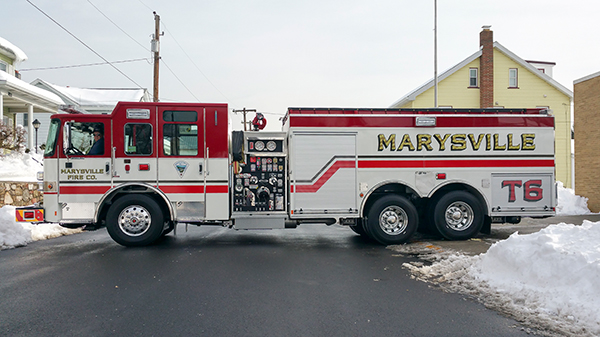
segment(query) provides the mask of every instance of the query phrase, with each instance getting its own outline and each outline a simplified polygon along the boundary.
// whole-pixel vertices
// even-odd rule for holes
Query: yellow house
[[[574,94],[552,78],[552,67],[556,64],[551,62],[525,61],[497,42],[493,42],[493,32],[486,25],[480,35],[480,50],[440,75],[438,79],[438,106],[442,108],[530,108],[543,107],[551,109],[555,119],[555,143],[556,159],[555,163],[556,179],[563,182],[564,186],[572,188],[571,119],[571,104]],[[434,88],[435,84],[433,79],[392,104],[391,108],[428,108],[435,105]]]

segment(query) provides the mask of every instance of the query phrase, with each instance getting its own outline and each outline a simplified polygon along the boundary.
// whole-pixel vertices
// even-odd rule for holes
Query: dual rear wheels
[[[451,191],[431,200],[424,217],[428,223],[429,228],[434,230],[446,239],[453,240],[465,240],[477,235],[483,226],[485,217],[485,211],[480,201],[470,193],[463,191]],[[352,227],[352,230],[362,236],[367,236],[384,245],[406,243],[419,227],[419,218],[417,210],[413,203],[405,197],[400,195],[387,195],[374,202],[367,213],[367,218],[363,223]]]

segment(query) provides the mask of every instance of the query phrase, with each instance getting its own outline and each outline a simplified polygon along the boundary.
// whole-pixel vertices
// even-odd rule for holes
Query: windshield
[[[46,142],[44,155],[45,157],[49,157],[54,155],[57,141],[59,128],[60,126],[60,120],[58,119],[52,119],[51,122],[48,133],[47,141]]]

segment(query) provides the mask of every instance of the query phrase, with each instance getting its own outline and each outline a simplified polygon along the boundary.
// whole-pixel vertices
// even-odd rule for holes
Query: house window
[[[478,87],[478,68],[470,68],[469,71],[469,87]]]
[[[5,62],[0,60],[0,71],[2,71],[7,72],[8,66],[9,65]]]
[[[509,71],[509,88],[518,88],[518,69],[516,68],[510,68]]]

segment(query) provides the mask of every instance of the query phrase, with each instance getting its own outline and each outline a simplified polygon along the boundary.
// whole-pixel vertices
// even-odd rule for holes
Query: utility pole
[[[247,121],[246,116],[248,112],[256,112],[256,109],[246,109],[245,107],[241,110],[233,110],[233,112],[237,114],[238,112],[242,112],[243,113],[243,117],[244,131],[247,131],[246,127],[247,123]]]
[[[155,32],[152,39],[151,44],[151,50],[154,55],[154,88],[153,90],[154,102],[159,102],[159,62],[160,58],[159,54],[160,50],[160,44],[159,39],[162,34],[160,34],[160,16],[153,12],[155,21]]]

